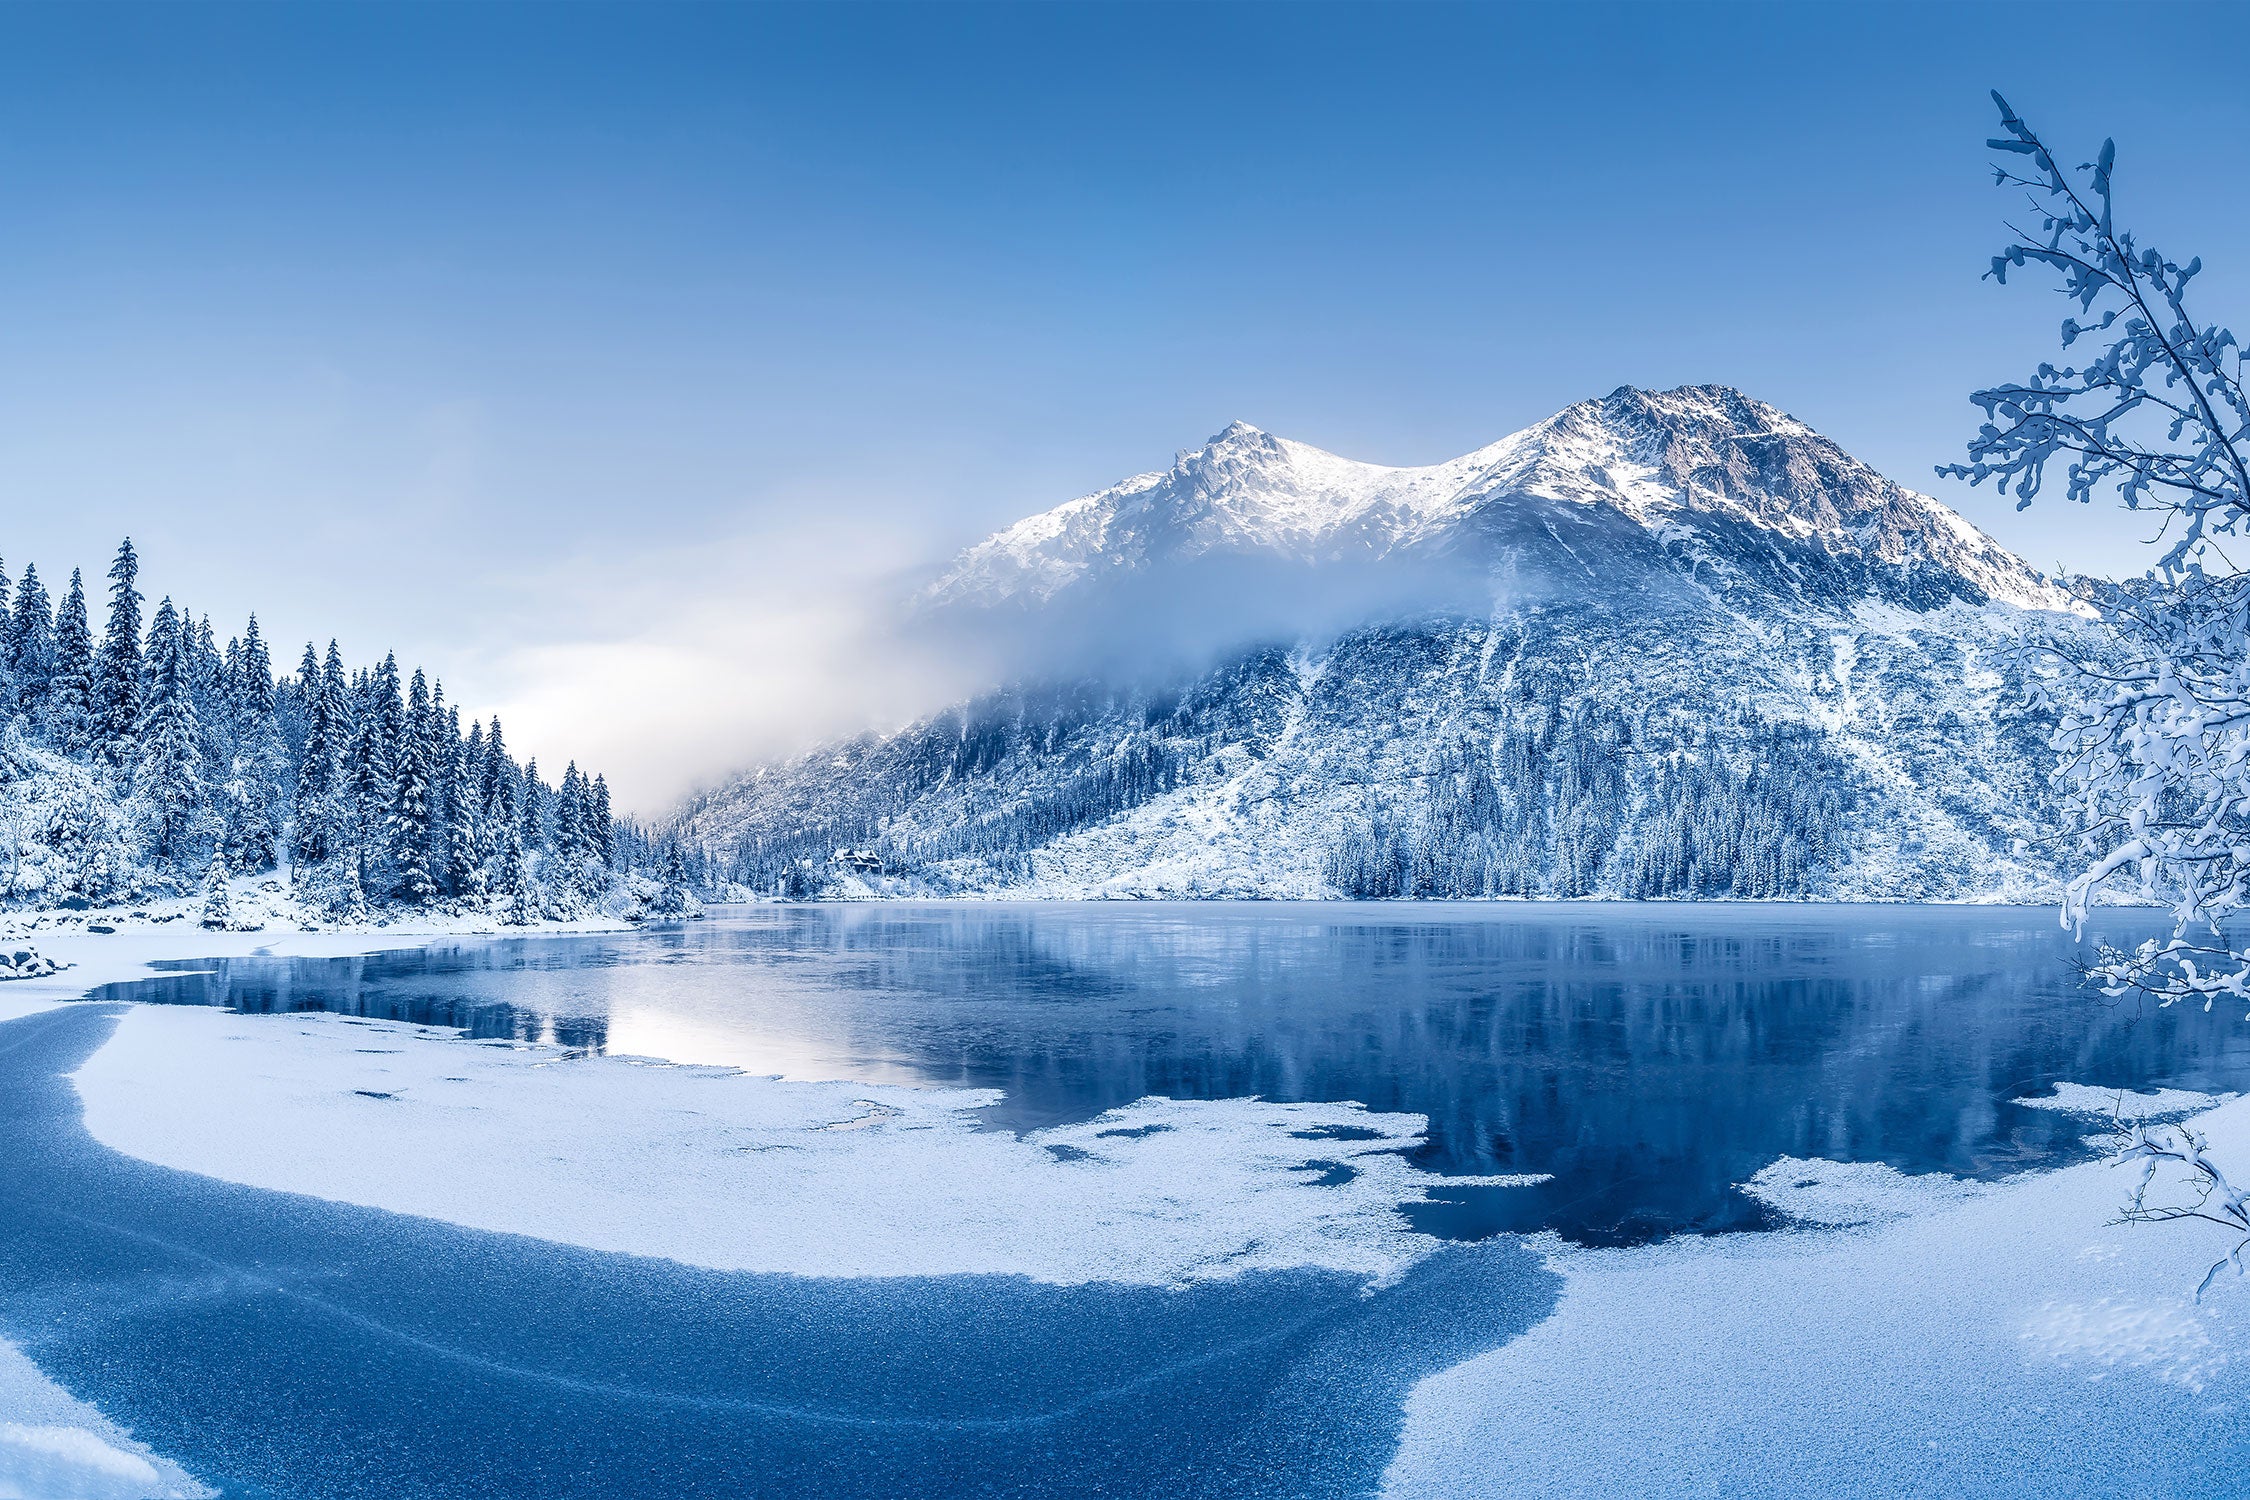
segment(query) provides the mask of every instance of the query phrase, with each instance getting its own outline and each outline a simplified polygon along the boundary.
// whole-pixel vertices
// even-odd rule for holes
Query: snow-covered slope
[[[1877,577],[1876,590],[1912,598],[1922,591],[2040,608],[2067,608],[2067,600],[2040,575],[1937,501],[1895,485],[1792,417],[1726,387],[1689,387],[1657,394],[1622,388],[1450,462],[1415,469],[1359,463],[1236,422],[1162,473],[1145,474],[1017,523],[967,551],[925,594],[926,605],[942,607],[1040,604],[1108,577],[1222,553],[1264,553],[1312,563],[1417,550],[1468,552],[1523,564],[1523,550],[1599,569],[1561,534],[1539,546],[1537,532],[1560,524],[1601,532],[1621,518],[1687,565],[1728,576],[1790,557],[1802,585],[1836,569]],[[1745,526],[1776,558],[1739,557]]]
[[[2030,895],[2052,880],[2049,856],[2025,851],[2047,822],[2042,721],[2025,707],[2012,644],[2027,633],[2084,628],[2063,591],[1937,501],[1894,484],[1779,410],[1720,386],[1652,393],[1623,388],[1443,465],[1397,469],[1355,462],[1236,423],[1171,466],[1022,521],[968,550],[916,601],[926,616],[1050,634],[1075,605],[1113,595],[1141,608],[1199,570],[1233,558],[1287,562],[1294,586],[1317,592],[1326,569],[1418,571],[1427,562],[1481,582],[1478,607],[1436,598],[1342,630],[1208,643],[1215,666],[1168,680],[1072,677],[1012,686],[918,725],[751,772],[684,808],[682,826],[760,883],[833,893],[996,892],[1054,895],[1791,895],[1883,898]]]

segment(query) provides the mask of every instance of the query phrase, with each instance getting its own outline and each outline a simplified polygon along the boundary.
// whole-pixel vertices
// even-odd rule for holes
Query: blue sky
[[[394,646],[511,720],[511,741],[607,764],[644,807],[748,754],[911,707],[927,669],[860,659],[850,598],[1005,521],[1158,464],[1237,417],[1357,457],[1400,464],[1444,459],[1615,385],[1726,381],[1786,407],[1895,477],[1938,493],[2040,565],[2135,567],[2137,522],[2053,503],[2023,513],[1930,477],[1974,426],[1964,393],[2048,354],[2060,301],[1979,281],[2006,203],[1984,174],[1993,85],[2072,153],[2118,137],[2123,209],[2150,239],[2205,258],[2204,307],[2250,324],[2250,89],[2192,67],[2250,54],[2250,13],[2239,7],[1581,6],[1526,8],[1066,5],[672,9],[634,5],[0,9],[0,555],[57,574],[135,535],[154,584],[229,622],[254,605],[284,642],[337,632],[356,656]]]

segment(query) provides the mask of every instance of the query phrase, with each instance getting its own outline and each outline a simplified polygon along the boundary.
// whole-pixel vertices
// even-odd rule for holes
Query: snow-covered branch
[[[2122,1217],[2125,1222],[2166,1222],[2191,1219],[2217,1224],[2235,1236],[2235,1244],[2209,1268],[2196,1290],[2198,1299],[2222,1270],[2231,1264],[2239,1275],[2246,1271],[2245,1254],[2250,1251],[2250,1195],[2232,1185],[2221,1167],[2208,1155],[2208,1142],[2202,1134],[2184,1125],[2153,1128],[2141,1122],[2120,1122],[2120,1161],[2137,1165],[2137,1178]],[[2184,1199],[2153,1204],[2147,1200],[2161,1167],[2174,1164],[2185,1174]]]
[[[1995,93],[2004,134],[1988,143],[2014,161],[1996,168],[1996,182],[2030,192],[2038,221],[1992,260],[1993,280],[2030,265],[2052,272],[2075,311],[2060,326],[2065,349],[2090,340],[2098,352],[2079,367],[2042,362],[2028,381],[1994,386],[1971,395],[1988,418],[1968,448],[1971,462],[1939,471],[1977,484],[1990,480],[2024,506],[2037,497],[2052,465],[2061,467],[2070,500],[2113,492],[2128,508],[2164,511],[2171,540],[2148,575],[2130,582],[2086,584],[2081,594],[2109,626],[2109,648],[2097,654],[2048,650],[2040,663],[2043,699],[2057,708],[2056,775],[2085,863],[2065,891],[2064,922],[2081,932],[2091,906],[2105,893],[2124,891],[2168,905],[2175,919],[2173,938],[2123,950],[2104,946],[2089,972],[2110,993],[2250,1004],[2250,955],[2226,940],[2224,924],[2250,903],[2250,582],[2218,552],[2215,538],[2242,532],[2250,518],[2250,410],[2239,343],[2228,329],[2194,320],[2185,299],[2202,261],[2175,262],[2115,225],[2112,142],[2092,162],[2066,173],[2044,141]]]

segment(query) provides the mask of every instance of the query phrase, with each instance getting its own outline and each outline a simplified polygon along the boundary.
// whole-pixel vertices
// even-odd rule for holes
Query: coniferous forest
[[[692,911],[687,861],[613,813],[607,780],[569,763],[555,782],[509,752],[501,720],[469,720],[419,668],[405,672],[393,657],[353,668],[336,645],[305,644],[295,673],[279,673],[255,615],[222,645],[212,624],[164,596],[147,611],[136,551],[128,538],[94,592],[74,570],[58,601],[34,565],[0,579],[0,808],[10,845],[0,898],[19,906],[86,908],[203,891],[210,925],[224,922],[228,877],[283,874],[304,914],[346,923],[397,910],[479,914],[513,925],[609,912],[638,917]]]

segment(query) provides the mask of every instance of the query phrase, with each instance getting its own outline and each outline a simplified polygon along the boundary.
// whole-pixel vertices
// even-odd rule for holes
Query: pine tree
[[[378,681],[372,674],[361,676],[351,697],[356,703],[354,728],[346,755],[344,783],[341,790],[349,847],[362,891],[380,892],[387,888],[389,811],[395,788],[395,770],[385,736],[385,712],[377,699]]]
[[[27,714],[37,713],[45,702],[55,670],[55,625],[50,601],[34,565],[27,565],[6,629],[6,656],[17,694],[14,710]]]
[[[208,729],[229,736],[232,728],[226,704],[224,662],[207,615],[200,617],[190,627],[187,614],[183,609],[182,618],[187,676],[199,718]]]
[[[53,674],[43,716],[49,742],[68,755],[85,755],[92,749],[97,728],[94,654],[81,575],[74,568],[69,588],[56,619]]]
[[[199,728],[189,676],[192,636],[167,596],[162,602],[149,630],[147,712],[132,738],[139,751],[135,777],[135,795],[145,806],[150,830],[150,854],[164,864],[178,866],[188,851],[198,818],[208,801],[203,781]]]
[[[484,746],[482,726],[473,723],[466,739],[458,735],[457,724],[448,729],[455,755],[454,788],[448,811],[446,864],[449,886],[457,896],[473,901],[481,899],[487,890],[480,839],[481,797],[478,788],[481,782]]]
[[[222,855],[215,854],[208,868],[203,887],[203,904],[201,923],[202,927],[225,931],[232,923],[231,900],[227,879],[226,863]]]
[[[307,642],[298,673],[305,693],[305,741],[301,747],[292,807],[291,862],[300,870],[323,863],[336,851],[332,812],[341,751],[341,726],[338,721],[338,708],[312,642]],[[340,673],[340,658],[333,640],[330,644],[330,659]]]
[[[94,751],[103,762],[120,770],[129,769],[137,759],[137,740],[142,714],[141,594],[135,588],[139,562],[128,537],[110,568],[111,606],[107,624],[95,664],[92,710]]]
[[[606,869],[614,869],[616,865],[615,829],[609,790],[604,776],[597,774],[593,780],[590,808],[592,833],[598,858]]]
[[[502,922],[513,925],[526,925],[535,920],[538,914],[537,899],[531,882],[529,863],[519,827],[511,824],[504,835],[494,884],[493,901],[495,913]]]
[[[231,868],[246,873],[273,868],[280,857],[279,807],[286,768],[276,710],[271,661],[253,614],[242,637],[230,643],[221,685],[221,709],[229,725],[230,767],[225,818],[227,854]]]
[[[661,870],[660,889],[652,907],[658,913],[669,916],[685,915],[689,911],[688,875],[680,844],[676,837],[668,840]]]
[[[275,700],[272,662],[255,613],[249,617],[242,639],[237,664],[229,689],[237,736],[245,741],[259,739],[274,731]]]
[[[430,781],[426,745],[422,731],[429,712],[428,690],[420,669],[415,670],[406,706],[406,729],[399,735],[386,853],[391,873],[390,890],[397,898],[413,905],[425,905],[437,895],[437,889],[429,871]]]
[[[574,761],[568,764],[554,808],[554,851],[561,878],[569,890],[581,898],[592,898],[600,889],[598,849],[589,829],[591,813],[588,788]]]
[[[478,857],[485,869],[487,885],[497,893],[499,865],[510,832],[521,833],[515,814],[517,789],[514,769],[507,753],[501,721],[495,715],[485,736],[480,773],[480,797],[478,821]]]
[[[539,778],[536,757],[526,762],[522,775],[518,806],[519,821],[526,849],[536,851],[546,845],[544,834],[545,790]]]
[[[4,722],[4,715],[16,702],[18,694],[11,655],[7,649],[6,628],[12,617],[9,607],[10,585],[4,564],[0,561],[0,722]]]
[[[495,715],[486,736],[480,789],[486,817],[499,822],[513,823],[516,807],[514,770],[505,747],[502,723]]]

